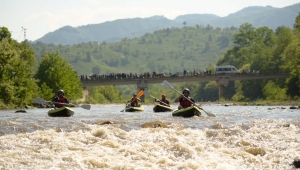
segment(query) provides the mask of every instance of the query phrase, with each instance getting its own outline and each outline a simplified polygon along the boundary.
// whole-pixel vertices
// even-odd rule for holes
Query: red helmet
[[[166,94],[162,94],[162,97],[166,97]]]

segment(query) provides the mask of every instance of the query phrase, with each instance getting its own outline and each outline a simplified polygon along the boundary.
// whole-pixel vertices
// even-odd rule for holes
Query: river
[[[185,118],[179,117],[172,117],[171,112],[153,113],[152,109],[153,105],[144,105],[145,112],[120,112],[124,107],[124,105],[92,105],[91,110],[86,110],[80,107],[74,108],[75,114],[71,117],[49,117],[47,113],[48,109],[26,109],[27,113],[15,113],[15,110],[0,110],[0,169],[125,169],[138,169],[142,170],[149,169],[174,169],[179,170],[190,169],[245,170],[262,169],[293,169],[292,162],[300,157],[300,109],[289,109],[289,106],[237,106],[203,105],[203,109],[216,115],[216,117],[208,117],[204,112],[202,117]],[[142,128],[142,125],[149,122],[164,123],[168,128]],[[102,122],[111,122],[108,125]]]

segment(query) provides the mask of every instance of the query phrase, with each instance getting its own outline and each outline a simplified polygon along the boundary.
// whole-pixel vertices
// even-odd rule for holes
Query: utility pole
[[[22,27],[22,31],[24,31],[24,42],[26,39],[26,29]]]

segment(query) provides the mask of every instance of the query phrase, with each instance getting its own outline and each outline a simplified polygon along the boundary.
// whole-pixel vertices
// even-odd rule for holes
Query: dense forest
[[[146,34],[140,38],[128,39],[124,39],[117,43],[93,42],[79,44],[68,46],[49,44],[44,44],[40,42],[32,44],[32,48],[36,53],[36,59],[39,61],[42,55],[46,51],[57,51],[69,61],[76,71],[80,74],[104,74],[112,72],[137,72],[139,73],[157,71],[155,72],[175,73],[179,71],[181,72],[185,69],[200,69],[202,70],[212,63],[216,63],[219,59],[233,43],[232,38],[234,34],[238,32],[238,28],[233,27],[224,29],[218,28],[214,28],[210,26],[202,27],[197,26],[195,27],[185,27],[181,29],[177,28],[169,28],[157,31],[152,34]]]
[[[100,74],[114,72],[143,72],[152,71],[172,73],[186,69],[197,69],[212,68],[216,65],[233,65],[242,70],[259,70],[263,72],[290,72],[290,77],[286,80],[279,79],[275,80],[240,81],[230,82],[226,89],[226,94],[223,100],[246,101],[261,100],[276,101],[299,100],[300,92],[300,18],[300,14],[296,17],[293,29],[283,26],[279,27],[275,30],[265,27],[254,28],[250,23],[243,24],[238,28],[214,28],[210,26],[202,27],[198,26],[194,27],[173,28],[160,30],[152,34],[146,34],[140,38],[124,39],[117,43],[93,42],[69,46],[39,43],[31,44],[27,41],[19,43],[12,39],[9,30],[3,26],[0,30],[0,89],[1,93],[0,108],[22,107],[26,104],[31,104],[35,97],[42,97],[49,101],[59,88],[64,90],[73,103],[82,97],[82,89],[78,76],[82,74]],[[104,103],[123,102],[131,92],[135,92],[136,88],[132,86],[105,86],[101,87],[88,87],[89,95],[85,102],[98,103]],[[186,87],[191,90],[192,97],[198,101],[216,101],[218,97],[218,89],[214,81],[207,83],[178,83],[173,86],[178,89]],[[176,93],[152,84],[149,88],[149,93],[155,96],[159,96],[163,93],[168,93],[171,100],[176,97]]]

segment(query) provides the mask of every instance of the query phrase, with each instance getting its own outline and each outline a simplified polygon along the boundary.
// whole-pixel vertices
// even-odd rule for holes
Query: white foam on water
[[[228,129],[218,125],[219,128],[198,130],[198,129],[183,128],[179,126],[169,126],[172,128],[148,128],[137,130],[124,131],[115,125],[110,125],[84,124],[85,130],[69,132],[65,132],[58,128],[14,135],[6,135],[0,137],[0,168],[7,169],[116,169],[216,169],[220,170],[249,169],[292,169],[291,162],[300,155],[300,146],[299,125],[290,123],[291,121],[280,119],[276,120],[258,119],[250,122],[247,126],[244,124],[236,124]]]

